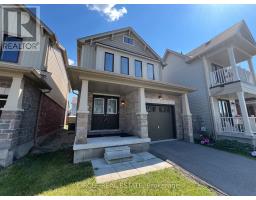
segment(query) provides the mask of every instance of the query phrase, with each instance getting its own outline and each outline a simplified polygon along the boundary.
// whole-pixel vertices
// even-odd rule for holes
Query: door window
[[[94,106],[93,113],[96,114],[104,114],[104,98],[94,98]]]
[[[117,100],[115,99],[108,99],[107,102],[107,114],[117,114]]]

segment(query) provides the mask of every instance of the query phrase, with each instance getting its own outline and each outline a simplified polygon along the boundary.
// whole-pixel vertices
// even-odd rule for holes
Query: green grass
[[[90,162],[74,165],[72,162],[72,158],[73,154],[71,150],[58,151],[58,152],[35,156],[30,155],[18,161],[13,165],[6,169],[2,169],[0,172],[0,195],[82,195],[215,195],[217,194],[213,191],[184,176],[181,172],[175,169],[167,169],[129,178],[111,182],[104,184],[96,184],[93,174],[93,170]]]

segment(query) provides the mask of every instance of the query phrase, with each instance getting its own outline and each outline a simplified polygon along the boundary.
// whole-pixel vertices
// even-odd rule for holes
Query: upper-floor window
[[[121,56],[121,73],[124,74],[129,75],[129,58]]]
[[[3,61],[7,62],[18,63],[20,51],[19,49],[21,41],[22,43],[22,38],[11,36],[9,36],[5,34],[4,37],[3,43],[0,54],[0,60]]]
[[[142,62],[141,61],[135,60],[135,76],[138,77],[142,77]]]
[[[123,38],[123,42],[127,44],[134,45],[134,41],[131,37],[125,36]]]
[[[154,74],[154,65],[149,63],[147,65],[147,75],[148,79],[153,80],[155,79]]]
[[[113,72],[114,70],[114,54],[106,52],[105,53],[105,59],[104,66],[104,70],[107,71]]]

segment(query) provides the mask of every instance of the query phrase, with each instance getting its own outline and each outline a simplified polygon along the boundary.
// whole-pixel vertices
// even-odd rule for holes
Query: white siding
[[[193,115],[193,119],[197,120],[196,124],[200,119],[203,127],[204,126],[211,132],[213,131],[213,127],[210,108],[209,99],[205,78],[202,59],[198,59],[191,63],[187,64],[182,57],[173,54],[169,54],[166,60],[167,66],[163,70],[163,80],[172,83],[182,84],[182,85],[194,88],[198,90],[188,95],[191,112]]]
[[[135,75],[134,64],[135,60],[139,60],[142,61],[142,65],[143,77],[145,79],[147,79],[147,63],[150,63],[154,65],[154,70],[155,80],[161,80],[161,78],[160,74],[162,69],[160,63],[149,59],[138,57],[140,56],[135,56],[131,54],[105,47],[99,46],[95,47],[91,47],[88,43],[88,45],[83,45],[81,53],[81,67],[83,67],[95,69],[102,71],[104,71],[104,66],[105,52],[106,52],[114,54],[114,72],[116,73],[120,73],[120,62],[121,56],[128,57],[129,59],[129,75],[134,77]]]

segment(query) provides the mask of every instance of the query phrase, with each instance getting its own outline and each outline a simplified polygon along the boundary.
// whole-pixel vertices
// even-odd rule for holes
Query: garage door
[[[148,115],[148,129],[149,137],[150,137],[152,141],[162,140],[176,138],[175,117],[175,115],[174,106],[170,105],[149,104],[148,104],[146,104]]]

